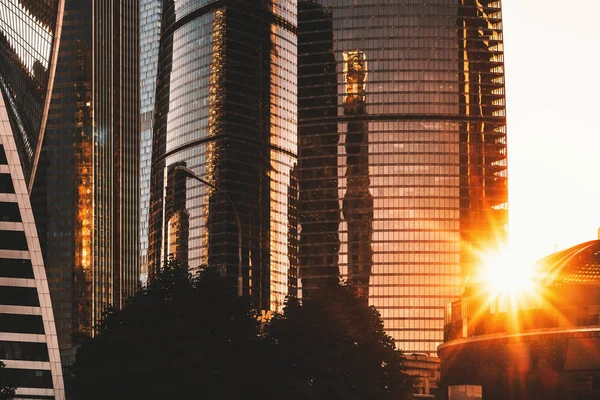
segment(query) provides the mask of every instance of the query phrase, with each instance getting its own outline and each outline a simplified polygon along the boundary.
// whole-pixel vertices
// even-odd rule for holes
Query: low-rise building
[[[447,308],[443,344],[437,349],[441,360],[441,373],[440,386],[444,388],[462,385],[480,386],[483,400],[558,399],[600,399],[600,240],[595,240],[551,255],[537,262],[534,286],[518,293],[492,295],[485,285],[473,285],[466,289],[461,299],[453,302]]]

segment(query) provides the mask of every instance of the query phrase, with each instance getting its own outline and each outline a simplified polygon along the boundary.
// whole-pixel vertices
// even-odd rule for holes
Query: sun
[[[483,255],[479,279],[491,296],[497,296],[502,295],[514,298],[526,293],[531,292],[535,289],[534,269],[533,262],[529,262],[521,255],[509,249],[505,249],[499,252]]]

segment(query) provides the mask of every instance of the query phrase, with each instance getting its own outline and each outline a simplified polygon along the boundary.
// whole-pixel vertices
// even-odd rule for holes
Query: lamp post
[[[243,279],[242,272],[242,232],[240,219],[236,208],[233,202],[229,196],[221,189],[213,184],[196,175],[192,170],[184,166],[178,165],[173,170],[181,172],[188,177],[196,180],[220,192],[224,196],[231,206],[234,212],[236,218],[238,234],[238,296],[242,296]]]

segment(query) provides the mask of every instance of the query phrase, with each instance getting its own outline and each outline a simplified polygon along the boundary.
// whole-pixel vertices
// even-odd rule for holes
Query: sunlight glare
[[[513,297],[525,292],[529,292],[533,290],[533,282],[534,278],[533,269],[533,264],[526,261],[522,257],[507,249],[502,252],[490,255],[484,257],[481,275],[482,281],[486,283],[490,291],[492,296],[503,295],[507,295]]]

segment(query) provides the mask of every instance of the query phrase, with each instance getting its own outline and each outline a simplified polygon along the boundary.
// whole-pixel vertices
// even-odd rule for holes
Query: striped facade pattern
[[[58,343],[49,290],[37,233],[25,180],[3,98],[0,95],[0,359],[6,366],[5,372],[18,387],[15,399],[65,399]]]

